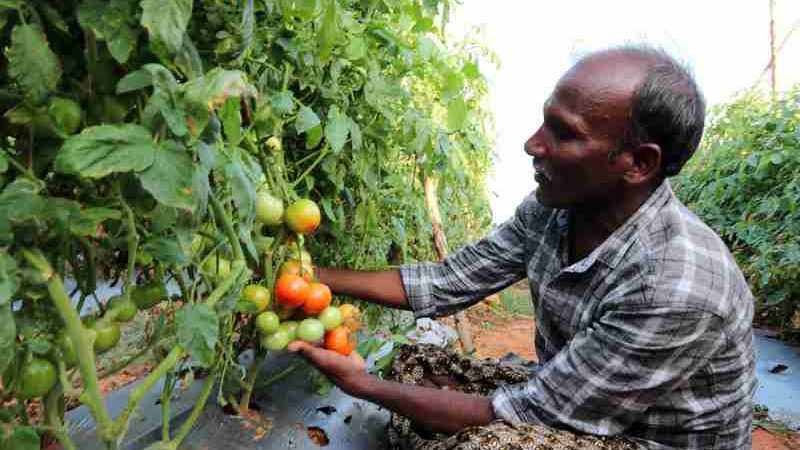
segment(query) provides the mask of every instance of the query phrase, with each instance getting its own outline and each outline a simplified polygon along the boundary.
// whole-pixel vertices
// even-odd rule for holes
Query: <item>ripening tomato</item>
[[[346,304],[339,305],[338,308],[341,314],[342,324],[348,328],[352,331],[357,331],[361,328],[361,324],[359,320],[360,312],[359,308],[351,304],[345,303]]]
[[[301,262],[297,260],[291,259],[282,264],[279,269],[279,276],[286,274],[290,274],[301,277],[310,283],[313,280],[314,268],[310,262]]]
[[[321,219],[321,214],[319,208],[316,203],[308,199],[302,199],[295,202],[288,207],[285,212],[285,217],[286,223],[290,229],[298,233],[310,233],[316,230],[320,223]]]
[[[263,311],[269,306],[270,300],[270,291],[265,287],[260,285],[252,284],[245,287],[242,292],[241,297],[246,301],[254,305],[256,310],[259,312]]]
[[[326,333],[325,338],[325,348],[336,352],[346,356],[352,352],[356,345],[356,341],[354,336],[348,328],[343,326],[341,326]]]
[[[257,220],[264,224],[272,226],[280,224],[283,218],[284,208],[283,201],[266,191],[261,191],[257,193],[255,209]]]
[[[56,383],[57,377],[57,370],[53,363],[45,359],[38,358],[34,358],[23,366],[20,376],[19,395],[22,399],[30,399],[43,396],[52,390]]]
[[[284,274],[278,278],[275,288],[275,292],[277,301],[282,304],[289,307],[300,307],[305,301],[309,292],[309,283],[300,276],[289,274]]]
[[[311,315],[319,313],[330,305],[332,297],[331,291],[327,285],[321,283],[313,282],[309,284],[309,293],[302,307],[305,313]]]

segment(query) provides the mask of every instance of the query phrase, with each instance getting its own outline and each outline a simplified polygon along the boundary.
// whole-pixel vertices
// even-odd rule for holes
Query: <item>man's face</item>
[[[618,150],[626,127],[632,93],[644,76],[641,66],[617,55],[606,55],[593,56],[580,63],[564,75],[545,104],[543,124],[525,144],[525,151],[534,158],[535,178],[539,186],[536,193],[538,201],[547,207],[564,208],[580,207],[594,202],[607,200],[624,188],[622,177],[626,169],[627,158],[609,159],[609,152]]]

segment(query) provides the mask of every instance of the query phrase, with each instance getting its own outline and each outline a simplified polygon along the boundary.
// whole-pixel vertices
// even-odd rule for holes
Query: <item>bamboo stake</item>
[[[447,256],[447,244],[438,203],[437,194],[438,179],[432,176],[425,177],[424,188],[426,201],[432,225],[432,231],[435,250],[440,261],[443,261]],[[460,311],[454,315],[456,327],[463,349],[466,354],[470,354],[474,352],[474,346],[471,334],[468,325],[468,320],[464,312]]]

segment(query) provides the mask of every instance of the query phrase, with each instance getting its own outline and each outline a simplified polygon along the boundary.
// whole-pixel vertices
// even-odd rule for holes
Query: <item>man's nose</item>
[[[527,154],[531,156],[538,157],[543,157],[546,153],[546,145],[542,135],[542,129],[540,126],[539,130],[529,138],[525,143],[524,148]]]

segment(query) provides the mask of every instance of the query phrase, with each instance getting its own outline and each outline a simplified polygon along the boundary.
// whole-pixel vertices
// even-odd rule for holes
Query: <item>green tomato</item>
[[[284,208],[282,200],[265,191],[260,191],[257,195],[255,208],[257,220],[264,224],[272,226],[282,223]]]
[[[296,332],[299,338],[307,342],[317,342],[325,335],[325,329],[320,320],[310,318],[302,320],[298,326]]]
[[[56,383],[57,377],[57,370],[53,363],[45,359],[38,358],[34,358],[23,366],[20,378],[19,394],[22,399],[31,399],[37,397],[42,397],[52,390]]]
[[[203,267],[205,272],[209,275],[216,281],[227,279],[230,275],[231,271],[231,264],[229,260],[221,257],[211,257],[206,259]]]
[[[167,298],[167,293],[165,285],[160,282],[154,281],[143,285],[137,286],[132,289],[130,294],[130,298],[140,310],[148,309],[156,305]]]
[[[109,322],[102,320],[97,320],[92,318],[87,321],[87,327],[93,330],[96,334],[94,342],[94,349],[97,354],[102,353],[107,351],[114,347],[119,341],[121,337],[121,330],[118,324],[113,322]]]
[[[284,330],[279,329],[273,333],[265,336],[261,339],[261,345],[265,348],[272,350],[281,350],[285,348],[291,340],[289,334]]]
[[[280,322],[279,317],[274,312],[266,311],[259,314],[256,318],[256,327],[259,332],[266,335],[273,333],[279,330]]]
[[[342,316],[340,311],[337,307],[333,306],[329,306],[319,313],[318,317],[317,317],[324,327],[325,331],[330,331],[340,326],[342,322]]]
[[[116,310],[117,312],[114,320],[121,322],[129,322],[135,317],[138,311],[137,304],[121,295],[116,295],[111,298],[108,303],[108,308],[111,310]]]
[[[71,339],[66,333],[67,332],[63,332],[58,335],[56,339],[56,343],[60,349],[65,363],[66,367],[69,368],[73,367],[77,362],[77,353],[74,344]]]
[[[271,298],[270,297],[270,292],[266,287],[259,285],[253,284],[246,286],[242,293],[242,298],[247,301],[253,304],[259,312],[263,311],[269,306]]]
[[[82,112],[80,106],[73,100],[59,97],[55,97],[50,102],[48,109],[48,114],[55,129],[66,135],[71,135],[75,133],[80,126],[82,118]]]
[[[297,339],[297,328],[299,324],[297,321],[290,320],[281,322],[279,326],[279,330],[285,330],[289,336],[289,342],[293,341]]]

